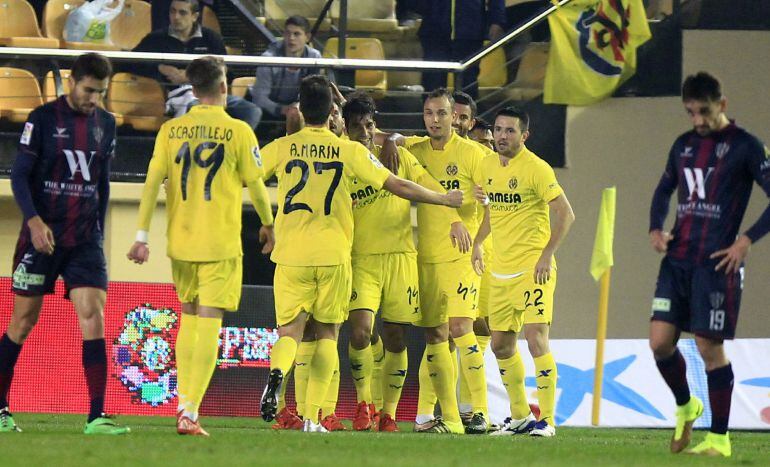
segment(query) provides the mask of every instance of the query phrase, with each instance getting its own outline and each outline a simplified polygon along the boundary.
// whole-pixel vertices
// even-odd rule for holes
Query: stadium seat
[[[25,70],[16,68],[2,67],[0,70],[0,116],[12,122],[19,123],[25,122],[30,112],[37,107],[43,104],[43,99],[41,94],[41,90],[36,77],[30,72]]]
[[[385,59],[384,51],[381,42],[375,38],[346,38],[346,58],[367,59],[377,59],[381,60]],[[355,75],[355,84],[357,88],[363,89],[374,93],[376,97],[382,97],[387,89],[387,73],[382,70],[356,70]],[[337,54],[339,43],[338,38],[332,37],[327,40],[323,53],[323,57],[333,58],[337,58]]]
[[[395,16],[395,0],[360,0],[353,2],[348,2],[347,21],[347,26],[349,31],[357,32],[378,33],[385,33],[398,31],[398,22]],[[338,26],[339,22],[339,2],[334,2],[331,11],[334,24]]]
[[[230,88],[230,94],[239,97],[244,98],[247,92],[256,82],[256,77],[252,76],[246,76],[233,79]]]
[[[115,46],[123,50],[133,50],[145,36],[151,32],[151,4],[142,0],[126,0],[124,7],[120,15],[111,22],[110,28],[111,40]]]
[[[73,10],[83,4],[85,0],[48,0],[44,8],[43,21],[44,33],[46,37],[58,40],[61,48],[80,50],[103,50],[108,51],[115,50],[119,50],[119,47],[113,45],[88,42],[72,42],[63,40],[63,33],[67,17]]]
[[[0,0],[0,45],[4,46],[15,47],[54,48],[59,48],[59,41],[54,39],[43,37],[39,28],[35,12],[31,5],[25,0]]]
[[[107,109],[112,113],[122,115],[124,123],[132,126],[135,130],[148,131],[157,131],[166,119],[165,114],[165,94],[160,84],[152,79],[127,73],[116,73],[112,78],[108,92]]]
[[[478,78],[479,89],[482,90],[492,88],[496,89],[505,86],[508,82],[508,77],[505,52],[503,48],[498,48],[490,54],[484,57],[479,64],[480,70]],[[450,73],[448,76],[448,88],[454,88],[454,75]],[[489,42],[485,42],[486,47]]]
[[[506,89],[506,95],[510,98],[516,100],[529,100],[535,98],[543,93],[543,89],[549,52],[549,43],[542,43],[534,42],[529,44],[522,57],[517,71],[516,78],[510,88]]]
[[[59,70],[61,78],[62,89],[60,94],[57,92],[55,80],[53,71],[49,71],[45,76],[43,83],[43,98],[47,103],[56,99],[61,95],[68,93],[70,89],[69,82],[70,70],[64,69]],[[112,113],[116,120],[116,125],[119,126],[123,125],[124,120],[121,114]]]
[[[59,70],[61,78],[61,94],[57,92],[55,80],[53,71],[49,71],[45,76],[43,83],[43,98],[47,103],[56,99],[61,95],[68,93],[70,89],[69,82],[70,70],[64,69]]]
[[[312,28],[315,23],[325,3],[325,0],[265,0],[264,5],[264,9],[265,17],[257,17],[257,20],[265,24],[271,23],[281,31],[285,21],[289,16],[296,14],[307,18]],[[330,31],[332,22],[328,13],[319,27],[319,31]]]
[[[216,32],[221,35],[221,26],[217,16],[215,12],[209,7],[204,7],[202,15],[202,24],[203,26]],[[228,55],[243,55],[243,50],[239,48],[226,45],[225,46]]]

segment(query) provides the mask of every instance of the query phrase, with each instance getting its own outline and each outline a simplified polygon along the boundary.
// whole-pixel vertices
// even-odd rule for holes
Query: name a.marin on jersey
[[[339,146],[329,144],[325,145],[309,144],[303,144],[299,145],[293,142],[290,147],[290,157],[327,159],[340,159],[340,150]]]
[[[169,129],[169,139],[181,139],[188,140],[192,139],[212,141],[231,141],[233,137],[233,130],[228,128],[220,127],[213,127],[205,125],[193,125],[191,126],[171,126]]]

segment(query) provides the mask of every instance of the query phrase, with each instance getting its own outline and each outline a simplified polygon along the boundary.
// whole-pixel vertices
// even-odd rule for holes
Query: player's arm
[[[15,200],[22,212],[30,232],[31,240],[36,251],[47,254],[52,254],[55,246],[55,240],[52,232],[39,215],[34,205],[31,188],[29,183],[38,157],[41,149],[43,136],[37,112],[33,111],[25,125],[20,142],[18,153],[13,165],[11,175],[11,185]]]
[[[398,148],[405,146],[405,138],[398,133],[389,134],[376,129],[374,140],[374,144],[381,146],[380,156],[379,158],[383,165],[387,168],[394,174],[398,174],[400,161]]]
[[[485,211],[483,219],[480,225],[473,243],[473,248],[471,258],[472,265],[476,273],[480,275],[484,272],[485,266],[483,259],[483,244],[484,242],[491,232],[490,212],[488,206],[485,206]]]
[[[463,194],[461,190],[451,190],[446,193],[442,193],[426,189],[420,185],[391,174],[390,174],[383,185],[383,188],[400,197],[408,200],[416,202],[446,206],[457,208],[462,205]]]
[[[724,268],[725,274],[730,274],[738,271],[749,251],[751,245],[760,239],[770,231],[770,205],[768,205],[755,223],[744,233],[740,235],[730,247],[713,253],[709,258],[722,258],[714,269],[718,271]],[[749,156],[748,167],[749,171],[756,182],[762,188],[766,195],[770,198],[770,150],[760,142],[756,140],[756,146]]]
[[[266,254],[271,252],[274,246],[275,240],[273,227],[274,221],[271,204],[268,192],[263,180],[264,172],[263,173],[264,164],[257,140],[252,130],[244,127],[244,141],[239,151],[238,166],[242,182],[246,185],[250,199],[260,219],[262,225],[259,230],[259,241],[263,244],[262,253]]]
[[[154,154],[150,162],[147,175],[144,186],[139,208],[138,227],[136,238],[127,255],[128,259],[138,264],[148,261],[149,257],[149,249],[148,245],[149,229],[153,212],[157,201],[157,197],[162,183],[167,176],[167,163],[165,139],[162,135],[166,134],[162,127],[156,142]]]
[[[654,250],[660,253],[666,252],[668,244],[674,237],[668,232],[663,230],[663,226],[668,213],[670,198],[678,183],[674,156],[678,145],[676,142],[670,151],[666,168],[654,192],[650,210],[650,225],[649,230],[650,242]]]
[[[266,187],[261,177],[247,183],[246,184],[252,204],[255,208],[262,224],[259,230],[259,241],[263,244],[262,253],[267,254],[273,250],[275,244],[274,221],[269,195]]]
[[[115,146],[115,128],[114,123],[111,132],[110,145],[105,156],[98,187],[99,199],[98,213],[99,217],[99,223],[103,233],[105,233],[106,221],[106,216],[108,207],[110,192],[110,183],[111,161],[114,156]]]
[[[551,268],[553,257],[558,248],[565,237],[575,219],[575,215],[569,202],[564,193],[563,193],[548,203],[551,221],[551,234],[548,242],[543,250],[535,268],[535,282],[538,284],[545,284],[550,278]]]

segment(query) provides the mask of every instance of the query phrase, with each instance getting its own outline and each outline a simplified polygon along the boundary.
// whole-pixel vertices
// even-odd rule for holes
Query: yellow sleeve
[[[539,198],[543,200],[547,203],[553,200],[564,193],[556,178],[554,170],[545,162],[536,164],[533,175],[535,190]]]
[[[481,171],[481,161],[487,155],[479,148],[474,146],[474,150],[470,152],[470,174],[473,181],[476,185],[483,185],[483,177]]]
[[[147,175],[144,186],[139,208],[138,225],[138,230],[149,231],[152,216],[157,200],[158,193],[162,182],[168,176],[167,137],[168,132],[162,127],[159,132],[156,140],[152,158],[149,164]]]
[[[278,163],[278,155],[277,150],[278,144],[274,142],[271,142],[261,149],[260,154],[262,163],[263,177],[266,180],[271,178],[275,173]]]
[[[403,147],[398,147],[399,156],[401,165],[404,169],[404,178],[416,183],[420,183],[420,180],[428,173],[422,166],[413,154]]]
[[[260,218],[262,225],[272,225],[274,221],[269,195],[266,186],[261,178],[257,177],[256,179],[246,183],[250,198],[251,201]]]
[[[240,132],[244,135],[237,150],[239,171],[243,183],[248,184],[262,176],[262,161],[256,137],[251,129],[244,127],[247,131]]]
[[[391,174],[389,170],[384,167],[377,157],[372,154],[362,145],[356,143],[350,146],[354,149],[353,157],[348,161],[351,167],[353,173],[360,181],[370,185],[377,190],[381,189],[384,183]]]

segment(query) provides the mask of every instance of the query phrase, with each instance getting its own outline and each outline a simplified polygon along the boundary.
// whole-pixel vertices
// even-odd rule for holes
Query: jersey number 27
[[[310,174],[310,169],[308,163],[301,159],[292,159],[285,165],[285,171],[288,175],[296,168],[300,168],[301,176],[299,182],[286,193],[285,202],[283,208],[283,214],[288,214],[294,211],[301,210],[305,210],[312,213],[313,209],[306,203],[292,201],[295,196],[304,189],[308,181]],[[325,197],[324,206],[324,215],[330,215],[334,193],[340,182],[343,172],[343,163],[339,161],[329,162],[322,162],[314,161],[313,166],[315,174],[321,174],[325,171],[330,170],[334,171],[333,177]]]

